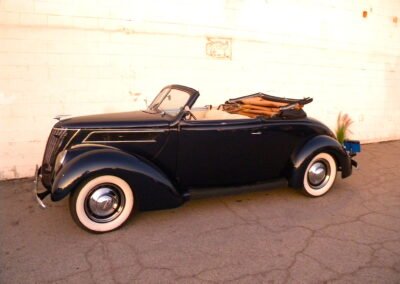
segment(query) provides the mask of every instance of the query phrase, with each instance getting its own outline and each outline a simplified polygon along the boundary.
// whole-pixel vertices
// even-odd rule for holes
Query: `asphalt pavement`
[[[357,157],[360,167],[349,179],[338,179],[333,189],[325,196],[318,198],[309,198],[283,185],[233,195],[213,196],[190,201],[179,208],[170,210],[141,212],[120,229],[110,233],[96,235],[84,231],[74,224],[68,210],[68,200],[50,204],[49,208],[45,210],[39,208],[32,198],[32,180],[28,179],[0,182],[0,283],[219,283],[223,282],[250,283],[400,283],[400,141],[363,145],[363,153]]]

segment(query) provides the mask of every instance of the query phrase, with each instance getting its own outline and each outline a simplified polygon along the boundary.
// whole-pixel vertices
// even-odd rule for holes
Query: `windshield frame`
[[[148,107],[147,111],[167,114],[173,116],[177,116],[182,113],[187,105],[190,109],[194,103],[197,99],[199,95],[199,92],[191,88],[185,86],[179,85],[170,85],[163,88]],[[188,94],[188,98],[185,103],[178,107],[173,109],[163,109],[160,107],[164,101],[173,90],[177,90]]]

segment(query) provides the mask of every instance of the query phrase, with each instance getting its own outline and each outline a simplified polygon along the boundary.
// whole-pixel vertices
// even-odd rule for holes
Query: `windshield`
[[[181,90],[168,87],[168,88],[163,89],[160,93],[154,100],[149,107],[148,110],[161,112],[165,112],[171,115],[177,115],[184,107],[190,98],[190,94],[186,92]]]

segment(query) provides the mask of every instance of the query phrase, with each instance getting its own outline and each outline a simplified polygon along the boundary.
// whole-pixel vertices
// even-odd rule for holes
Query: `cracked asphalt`
[[[209,282],[266,283],[400,283],[400,141],[363,145],[363,153],[357,157],[360,167],[350,178],[337,180],[333,189],[322,198],[308,198],[283,185],[234,195],[216,196],[193,200],[178,209],[144,212],[138,214],[119,230],[107,234],[95,235],[82,230],[74,224],[69,214],[67,200],[52,204],[45,210],[38,208],[31,195],[32,180],[0,182],[0,283],[205,283]]]

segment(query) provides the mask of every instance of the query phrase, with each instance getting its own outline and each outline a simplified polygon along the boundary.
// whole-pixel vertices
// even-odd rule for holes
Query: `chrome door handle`
[[[260,131],[256,131],[258,132],[253,132],[250,134],[255,135],[259,135],[263,133]]]

